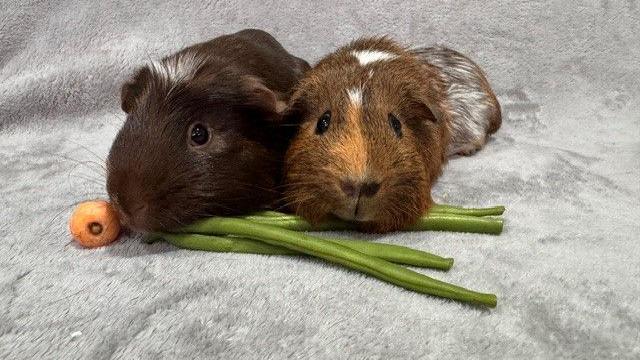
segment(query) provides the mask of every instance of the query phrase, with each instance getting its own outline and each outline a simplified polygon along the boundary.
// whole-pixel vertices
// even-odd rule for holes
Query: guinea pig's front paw
[[[464,156],[471,156],[475,154],[479,149],[480,148],[473,148],[468,148],[457,152],[457,155]]]
[[[477,139],[476,141],[472,141],[458,144],[452,143],[450,150],[450,154],[461,156],[471,156],[478,152],[484,145],[487,139],[483,138],[481,139]]]

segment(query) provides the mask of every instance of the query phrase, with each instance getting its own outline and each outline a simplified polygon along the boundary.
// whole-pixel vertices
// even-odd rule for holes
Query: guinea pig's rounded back
[[[468,57],[456,51],[443,47],[434,47],[413,49],[412,53],[419,59],[437,69],[440,76],[444,79],[446,86],[446,95],[451,111],[451,120],[449,124],[451,139],[447,150],[448,154],[471,155],[484,146],[489,136],[497,131],[501,125],[501,108],[494,92],[489,83],[483,70]]]

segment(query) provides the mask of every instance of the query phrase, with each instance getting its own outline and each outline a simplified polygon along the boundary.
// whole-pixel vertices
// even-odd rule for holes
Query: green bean
[[[227,236],[219,236],[196,234],[188,234],[184,233],[180,234],[172,233],[157,233],[153,235],[161,238],[175,246],[186,249],[216,252],[247,253],[269,255],[294,255],[299,254],[299,252],[261,242],[256,240],[239,237]]]
[[[213,217],[186,227],[181,231],[191,233],[199,233],[223,235],[230,234],[247,237],[273,245],[283,247],[327,260],[371,275],[380,279],[414,291],[464,302],[491,307],[495,307],[497,303],[496,295],[480,293],[434,279],[384,260],[366,255],[342,245],[305,234],[238,218],[229,218]]]
[[[359,240],[347,239],[322,238],[324,239],[360,252],[366,255],[374,257],[398,264],[410,265],[420,267],[444,270],[448,270],[453,266],[454,258],[446,258],[426,252],[398,245]]]
[[[503,228],[503,220],[495,217],[481,217],[464,215],[446,214],[430,214],[419,219],[417,223],[404,230],[409,231],[425,231],[429,230],[440,231],[465,232],[491,234],[500,234]],[[357,230],[357,224],[336,219],[332,219],[314,226],[302,218],[296,216],[280,217],[247,216],[242,219],[244,219],[268,225],[271,225],[290,230],[301,231],[324,231]]]
[[[245,220],[267,225],[275,226],[280,228],[297,231],[328,231],[351,230],[356,230],[357,226],[356,224],[344,221],[332,219],[321,223],[322,224],[313,225],[301,218],[296,216],[276,218],[248,216],[243,218]]]
[[[464,215],[481,217],[484,216],[499,216],[503,214],[505,210],[505,206],[496,206],[484,208],[468,208],[446,204],[434,204],[429,211],[429,214],[447,214]],[[262,217],[277,218],[293,218],[297,215],[282,212],[267,210],[269,211],[262,211],[254,213],[242,218]]]
[[[229,236],[218,236],[195,234],[155,233],[154,237],[162,238],[175,246],[186,249],[219,252],[248,253],[270,255],[294,255],[298,253],[283,247],[270,245],[260,241],[241,237]],[[442,270],[449,270],[455,261],[451,258],[444,258],[430,253],[391,244],[377,243],[368,241],[337,239],[328,239],[324,239],[363,253],[370,256],[377,257],[395,263]]]
[[[444,204],[434,204],[430,210],[430,214],[453,214],[457,215],[480,216],[498,216],[503,214],[505,210],[505,206],[497,206],[486,208],[466,208],[452,205]]]
[[[491,234],[497,235],[501,233],[503,228],[503,219],[495,217],[480,217],[464,215],[446,214],[433,214],[419,219],[417,223],[404,230],[417,231],[422,231],[426,230],[439,231],[464,232],[474,233]]]
[[[292,214],[272,215],[264,215],[264,211],[259,213],[254,213],[249,215],[239,216],[239,218],[243,218],[243,219],[259,221],[262,220],[267,220],[269,221],[274,220],[297,220],[302,218],[298,216],[293,214]]]
[[[263,210],[265,211],[261,211],[253,213],[252,215],[258,216],[273,217],[292,216],[294,216],[294,215],[276,211],[268,210]]]

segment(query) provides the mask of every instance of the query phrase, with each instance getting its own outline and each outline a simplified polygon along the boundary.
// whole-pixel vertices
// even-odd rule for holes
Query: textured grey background
[[[360,1],[305,4],[288,1],[235,2],[157,1],[0,1],[0,358],[287,358],[489,358],[640,358],[640,210],[640,4],[636,1],[446,1]],[[119,83],[140,63],[192,43],[247,27],[259,27],[271,32],[292,52],[313,62],[329,50],[361,35],[386,34],[413,45],[441,43],[469,54],[485,68],[504,108],[504,126],[483,151],[472,157],[451,160],[435,191],[437,200],[466,205],[506,204],[507,225],[502,236],[436,233],[409,233],[380,236],[378,240],[412,246],[457,258],[456,266],[448,273],[427,272],[442,279],[500,295],[498,308],[488,311],[405,291],[353,272],[309,259],[180,251],[163,244],[147,246],[132,238],[100,250],[83,250],[71,243],[65,225],[74,202],[104,194],[104,177],[100,165],[123,118],[117,104]]]

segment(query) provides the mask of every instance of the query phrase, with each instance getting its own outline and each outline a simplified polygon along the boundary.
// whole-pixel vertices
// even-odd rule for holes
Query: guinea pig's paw
[[[471,156],[475,154],[477,152],[484,146],[484,142],[480,141],[472,143],[459,144],[458,147],[454,145],[454,149],[450,152],[454,155],[465,156]]]
[[[475,154],[479,149],[479,147],[470,147],[472,148],[463,149],[458,152],[457,155],[464,156],[471,156]]]

